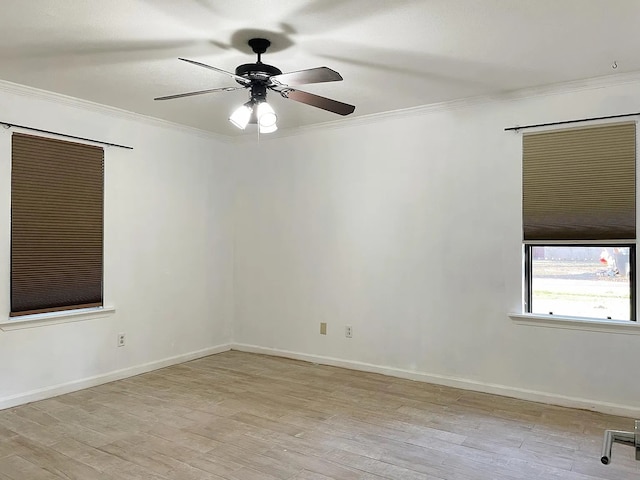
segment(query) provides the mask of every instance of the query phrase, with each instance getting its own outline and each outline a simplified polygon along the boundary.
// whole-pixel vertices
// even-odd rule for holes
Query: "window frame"
[[[630,316],[629,320],[598,317],[590,317],[576,316],[574,317],[604,322],[637,322],[637,306],[636,261],[636,243],[627,240],[618,242],[612,241],[582,242],[571,241],[569,242],[561,242],[527,241],[523,242],[524,272],[524,288],[523,311],[527,314],[538,316],[546,316],[553,318],[554,314],[535,313],[532,311],[533,289],[533,270],[532,266],[533,260],[533,247],[592,247],[609,248],[616,247],[629,248],[629,263],[630,269],[629,273],[630,293]],[[570,317],[573,315],[567,315],[563,314],[559,317]]]
[[[637,160],[638,120],[627,121],[581,122],[584,126],[537,128],[522,137],[522,232],[521,309],[520,320],[535,318],[551,324],[573,322],[618,326],[640,326],[637,317],[638,286],[636,280],[637,263],[636,259],[638,200],[637,195],[638,175]],[[630,301],[629,320],[601,317],[582,316],[577,312],[573,314],[533,313],[533,249],[537,247],[565,246],[610,248],[616,246],[629,248],[629,275]],[[580,179],[577,189],[565,188],[563,181],[569,171],[570,184],[575,177]],[[612,164],[618,166],[603,180],[596,173],[609,168]],[[566,163],[568,172],[561,166]]]

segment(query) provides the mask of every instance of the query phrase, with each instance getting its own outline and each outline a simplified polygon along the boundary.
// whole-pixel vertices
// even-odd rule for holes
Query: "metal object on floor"
[[[636,460],[640,461],[640,420],[635,420],[635,431],[631,432],[612,430],[606,430],[604,436],[604,440],[601,458],[603,464],[609,464],[611,460],[612,448],[612,443],[621,443],[635,447],[635,452]]]

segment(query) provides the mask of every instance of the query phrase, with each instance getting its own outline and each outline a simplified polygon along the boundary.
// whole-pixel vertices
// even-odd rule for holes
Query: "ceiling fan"
[[[276,67],[262,63],[261,56],[271,44],[269,40],[262,38],[252,38],[247,42],[257,56],[257,62],[239,65],[233,73],[199,62],[183,58],[179,60],[222,73],[236,80],[240,87],[223,87],[158,97],[153,100],[167,100],[210,93],[243,89],[250,89],[250,100],[233,112],[228,120],[242,130],[250,123],[258,123],[260,133],[270,133],[277,130],[276,122],[277,118],[273,109],[266,101],[267,90],[272,90],[279,93],[283,97],[341,115],[348,115],[355,110],[355,106],[293,88],[291,86],[344,80],[339,73],[327,67],[320,67],[287,73],[283,73]]]

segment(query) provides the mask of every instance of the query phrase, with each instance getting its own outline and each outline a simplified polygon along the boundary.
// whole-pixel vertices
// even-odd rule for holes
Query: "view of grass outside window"
[[[635,309],[632,303],[634,286],[632,269],[635,255],[634,247],[629,245],[621,246],[541,246],[527,245],[527,260],[529,272],[528,297],[527,312],[532,313],[619,320],[635,320]]]

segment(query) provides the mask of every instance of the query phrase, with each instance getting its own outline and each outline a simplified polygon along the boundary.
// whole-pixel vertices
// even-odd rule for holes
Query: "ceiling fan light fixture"
[[[237,127],[244,130],[249,122],[252,112],[252,102],[248,102],[237,108],[229,117],[229,121]]]
[[[273,109],[266,101],[258,102],[257,109],[257,116],[258,122],[261,128],[261,133],[270,133],[268,132],[262,132],[263,128],[267,129],[271,127],[276,125],[277,117]]]

